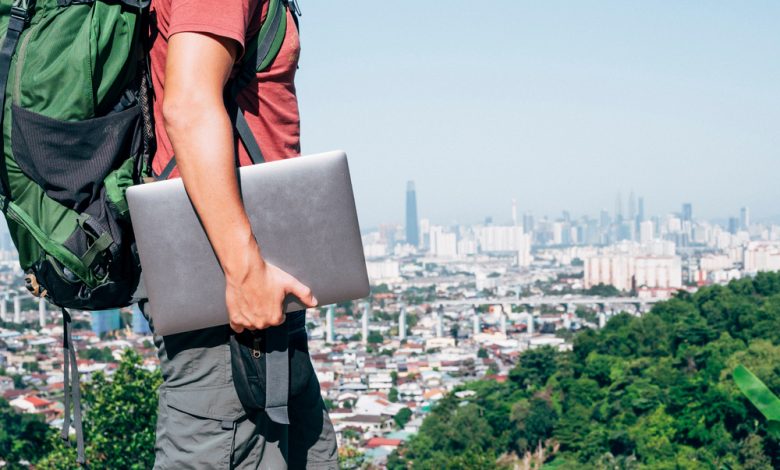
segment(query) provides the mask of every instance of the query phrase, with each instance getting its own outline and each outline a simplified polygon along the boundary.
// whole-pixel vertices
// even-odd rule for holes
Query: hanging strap
[[[72,401],[73,407],[73,423],[75,428],[77,444],[77,462],[81,465],[86,464],[81,405],[80,382],[77,366],[77,358],[72,340],[71,319],[70,315],[65,308],[62,308],[63,323],[64,381],[64,410],[65,414],[61,436],[63,440],[69,443],[69,433],[71,422],[71,411],[70,406]]]
[[[290,366],[288,350],[288,324],[287,319],[282,325],[265,329],[266,352],[265,356],[266,366],[266,384],[265,411],[271,421],[281,424],[289,424],[288,406],[290,375]]]
[[[30,11],[33,5],[31,0],[14,0],[10,13],[10,17],[5,38],[0,49],[0,127],[2,124],[2,120],[5,113],[5,104],[6,90],[11,62],[22,31],[28,23],[30,18]],[[5,140],[0,141],[0,188],[3,198],[3,210],[5,211],[8,203],[11,199],[10,182],[9,184],[4,149]]]

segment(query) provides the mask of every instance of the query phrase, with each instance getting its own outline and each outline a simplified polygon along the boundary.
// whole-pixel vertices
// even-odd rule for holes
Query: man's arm
[[[309,289],[286,272],[263,260],[260,249],[254,237],[240,197],[236,174],[232,126],[223,99],[223,92],[240,46],[233,40],[205,34],[181,32],[171,36],[168,44],[163,109],[164,125],[171,142],[185,187],[201,220],[226,276],[226,300],[231,327],[239,333],[245,328],[260,329],[284,323],[282,304],[286,294],[293,294],[308,306],[316,306],[316,300]]]

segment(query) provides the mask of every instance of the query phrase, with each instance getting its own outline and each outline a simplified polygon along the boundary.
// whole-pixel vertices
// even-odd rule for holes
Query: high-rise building
[[[730,217],[729,220],[729,233],[734,234],[735,234],[739,231],[740,225],[740,221],[738,218],[734,217]]]
[[[637,211],[636,198],[633,189],[630,193],[628,203],[628,219],[633,222],[637,216]]]
[[[120,329],[120,313],[119,309],[112,309],[108,310],[96,311],[90,312],[92,331],[99,336],[108,332]]]
[[[371,302],[364,302],[364,310],[362,320],[362,333],[361,338],[363,346],[368,344],[369,326],[369,316],[371,312]]]
[[[416,193],[415,186],[413,181],[407,182],[406,201],[406,242],[411,245],[415,246],[419,246],[419,233],[417,209]]]
[[[399,340],[404,341],[406,338],[406,307],[402,305],[400,308],[399,317]]]
[[[326,312],[326,343],[334,343],[335,331],[334,319],[335,315],[335,305],[329,305]]]
[[[47,316],[46,300],[43,298],[39,298],[39,324],[40,328],[44,328],[46,324],[46,314]]]
[[[513,198],[512,201],[512,223],[513,227],[518,225],[517,210],[517,203],[515,198]]]
[[[608,229],[611,223],[611,218],[608,211],[605,209],[603,209],[600,214],[600,225],[602,229]]]
[[[533,215],[529,212],[525,212],[523,216],[523,229],[524,233],[529,234],[533,232],[534,228],[534,219]]]
[[[141,311],[137,305],[134,305],[132,311],[132,329],[135,334],[142,335],[147,335],[151,334],[151,330],[148,322]]]
[[[443,338],[443,322],[444,310],[443,305],[440,304],[436,311],[436,315],[435,334],[437,338]]]
[[[615,205],[615,221],[618,223],[622,222],[623,218],[623,212],[622,193],[618,192]]]
[[[18,324],[22,322],[21,309],[21,298],[17,295],[13,298],[14,316],[14,323]]]
[[[655,229],[654,224],[652,220],[649,220],[640,222],[640,232],[639,239],[642,244],[648,244],[654,240],[655,236]]]
[[[644,197],[639,197],[638,200],[638,205],[637,220],[639,224],[645,220],[645,214]]]
[[[743,230],[748,230],[750,225],[750,219],[749,208],[747,207],[742,207],[740,210],[740,228]]]
[[[684,203],[682,207],[682,220],[685,221],[691,222],[693,219],[692,203]]]

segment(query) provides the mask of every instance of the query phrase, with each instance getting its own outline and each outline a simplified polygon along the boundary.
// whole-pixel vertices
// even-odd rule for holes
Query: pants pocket
[[[230,468],[235,442],[236,423],[244,419],[245,415],[232,387],[225,387],[178,389],[168,389],[161,391],[157,433],[155,469],[179,469]]]

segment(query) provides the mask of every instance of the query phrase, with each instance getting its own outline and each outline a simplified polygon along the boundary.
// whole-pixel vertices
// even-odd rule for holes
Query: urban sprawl
[[[602,211],[598,217],[573,217],[565,211],[561,217],[537,219],[527,213],[519,217],[514,200],[511,205],[511,221],[502,225],[487,219],[480,225],[438,226],[418,217],[414,184],[409,182],[406,195],[406,223],[384,226],[364,233],[363,242],[372,290],[371,298],[313,309],[307,313],[311,355],[343,452],[356,455],[380,467],[391,451],[415,433],[433,404],[465,381],[485,378],[503,382],[522,351],[542,346],[570,349],[572,332],[582,328],[602,328],[612,315],[624,311],[637,316],[681,289],[693,291],[703,285],[725,282],[761,271],[780,269],[780,225],[751,224],[748,207],[722,225],[695,218],[692,204],[682,204],[680,213],[646,217],[643,198],[630,195],[625,206],[619,196],[614,212]],[[62,325],[59,310],[28,294],[6,227],[0,237],[0,359],[0,393],[19,412],[41,414],[54,428],[63,425]],[[124,349],[131,348],[143,355],[145,368],[159,367],[149,327],[137,307],[97,312],[72,312],[79,370],[86,387],[95,370],[111,375]]]

